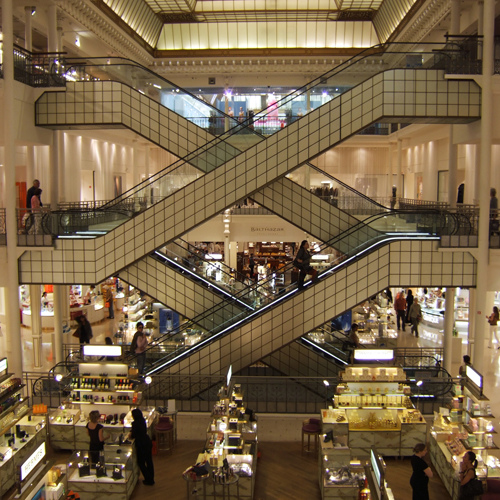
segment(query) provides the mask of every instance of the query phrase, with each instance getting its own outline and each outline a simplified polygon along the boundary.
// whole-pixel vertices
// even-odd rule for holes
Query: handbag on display
[[[79,477],[83,477],[91,475],[90,474],[90,464],[86,463],[79,466]]]
[[[104,463],[99,462],[97,465],[96,470],[96,477],[107,477],[107,475],[106,468]]]
[[[118,480],[123,479],[122,469],[120,467],[116,467],[116,465],[113,470],[112,477],[114,480]]]

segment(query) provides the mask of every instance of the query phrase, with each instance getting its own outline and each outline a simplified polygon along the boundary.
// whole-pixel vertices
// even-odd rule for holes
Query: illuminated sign
[[[87,356],[112,356],[117,357],[122,355],[122,350],[121,346],[107,345],[83,345],[83,354]]]
[[[231,378],[232,376],[232,365],[230,365],[227,374],[227,378],[226,383],[227,387],[229,387]]]
[[[0,375],[3,375],[7,373],[8,366],[7,359],[8,358],[4,358],[0,360]]]
[[[483,377],[475,370],[470,366],[466,365],[466,377],[476,386],[482,391],[483,385]]]
[[[441,318],[442,317],[423,312],[422,314],[423,320],[429,323],[438,324]]]
[[[354,360],[361,361],[386,361],[393,360],[394,356],[394,353],[392,349],[354,349]]]
[[[46,453],[45,442],[40,445],[26,461],[21,466],[20,478],[22,482],[35,468],[41,461],[45,457]]]

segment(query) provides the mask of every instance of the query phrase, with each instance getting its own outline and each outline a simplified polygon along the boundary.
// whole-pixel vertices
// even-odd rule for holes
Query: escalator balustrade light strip
[[[151,375],[157,372],[167,366],[170,365],[184,357],[193,349],[198,350],[206,344],[222,336],[227,332],[237,327],[238,325],[252,320],[252,318],[260,314],[267,309],[285,300],[295,293],[300,291],[296,288],[278,298],[274,302],[270,303],[255,311],[248,316],[240,320],[221,331],[207,338],[181,354],[170,360],[165,361],[163,364],[146,373],[146,375]],[[330,274],[340,267],[353,260],[358,258],[361,255],[381,244],[390,241],[397,241],[401,238],[391,237],[376,242],[369,247],[355,255],[343,261],[337,265],[318,276],[318,278]],[[437,237],[423,237],[419,238],[415,237],[413,241],[420,240],[426,241],[433,240],[438,240],[441,238]],[[312,281],[308,281],[304,286],[312,285]]]
[[[239,299],[235,299],[233,295],[223,289],[218,287],[211,282],[207,280],[202,276],[194,272],[189,269],[182,266],[176,261],[171,259],[165,255],[155,251],[155,254],[159,256],[162,260],[167,261],[171,264],[181,268],[186,272],[193,276],[193,277],[202,281],[210,288],[214,288],[215,289],[222,294],[236,301],[236,302],[253,311],[256,309],[245,303]]]
[[[98,236],[94,235],[84,235],[80,234],[80,235],[75,234],[73,235],[62,235],[56,236],[60,239],[94,239]]]
[[[324,349],[317,344],[303,337],[302,336],[302,341],[310,344],[314,349],[318,349],[320,350],[329,356],[334,358],[344,365],[348,365],[349,363],[339,358],[328,351]]]

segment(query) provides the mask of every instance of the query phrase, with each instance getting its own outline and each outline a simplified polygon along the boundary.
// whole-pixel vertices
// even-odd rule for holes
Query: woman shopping
[[[99,460],[99,456],[100,452],[104,450],[104,441],[110,436],[104,437],[103,432],[103,425],[98,423],[100,416],[99,411],[95,410],[90,412],[89,417],[90,421],[86,425],[87,430],[90,440],[90,444],[89,448],[91,463],[96,464]]]
[[[137,408],[131,411],[133,420],[132,425],[132,429],[129,435],[130,438],[135,440],[135,446],[138,465],[144,477],[143,484],[146,485],[154,485],[154,467],[152,457],[152,442],[147,432],[147,425],[141,410]]]
[[[413,492],[412,500],[429,500],[428,486],[429,478],[433,477],[432,471],[427,463],[423,458],[427,454],[427,449],[425,443],[418,443],[414,448],[414,454],[411,458],[411,463],[413,471],[410,482]]]
[[[461,464],[459,476],[460,482],[460,487],[459,500],[474,500],[482,494],[482,486],[476,475],[476,469],[478,464],[475,453],[471,451],[465,453]],[[480,491],[477,490],[478,487]]]
[[[495,339],[497,344],[497,349],[500,349],[500,343],[497,336],[497,332],[499,317],[499,310],[497,306],[493,306],[493,311],[491,315],[486,317],[490,326],[490,335],[488,348],[493,348],[492,342],[493,344],[493,335]]]

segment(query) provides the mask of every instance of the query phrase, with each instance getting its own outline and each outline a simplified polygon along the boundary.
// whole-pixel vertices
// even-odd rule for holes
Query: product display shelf
[[[257,436],[257,422],[252,420],[245,410],[240,385],[235,385],[230,395],[223,396],[214,407],[211,422],[208,427],[207,432],[205,451],[197,457],[197,463],[208,462],[211,468],[215,469],[222,466],[225,458],[239,480],[232,485],[214,483],[210,477],[208,483],[203,489],[203,500],[213,500],[227,497],[231,492],[231,498],[238,498],[242,500],[253,499],[257,464],[258,443]]]
[[[473,450],[478,461],[477,476],[481,479],[488,477],[500,477],[500,460],[496,457],[489,454],[490,450],[497,450],[498,448],[493,441],[494,430],[492,421],[493,417],[489,409],[488,398],[474,393],[466,387],[462,388],[464,393],[460,395],[461,387],[457,385],[456,390],[457,394],[452,400],[452,409],[443,409],[443,411],[435,416],[430,439],[430,453],[431,459],[440,477],[453,500],[459,499],[459,479],[458,475],[464,454],[469,450]]]
[[[78,373],[71,374],[71,381],[68,388],[71,392],[62,408],[51,411],[49,418],[51,442],[55,448],[71,450],[88,448],[89,439],[86,426],[90,412],[95,410],[99,411],[106,435],[110,435],[109,442],[118,442],[120,436],[126,432],[125,428],[130,426],[130,413],[131,409],[140,405],[141,401],[141,386],[138,380],[130,379],[128,373],[128,365],[124,363],[104,361],[105,362],[82,363],[78,364]],[[151,426],[155,413],[148,409],[145,415]]]
[[[372,447],[383,455],[394,456],[412,456],[414,444],[425,441],[427,427],[425,421],[419,411],[414,409],[410,399],[410,388],[404,384],[406,378],[402,368],[391,366],[350,366],[341,374],[342,380],[337,387],[337,394],[335,398],[335,409],[322,410],[323,431],[333,430],[334,436],[348,434],[348,445],[354,456],[361,457],[368,456]]]
[[[30,414],[26,414],[21,418],[14,418],[8,426],[8,428],[3,428],[0,440],[0,457],[4,457],[0,462],[0,499],[15,484],[19,469],[40,445],[46,441],[46,421],[44,416],[34,416]]]
[[[4,372],[0,379],[0,499],[15,483],[17,469],[37,446],[45,439],[45,421],[44,417],[31,417],[27,399],[23,398],[22,393],[23,385],[21,380],[8,373]],[[2,361],[6,369],[7,366],[5,357]]]
[[[124,500],[129,499],[138,480],[137,469],[134,468],[134,461],[132,452],[128,450],[115,449],[117,450],[106,450],[100,455],[104,457],[104,467],[106,471],[105,475],[97,477],[97,468],[92,467],[90,463],[88,451],[77,451],[73,453],[67,465],[68,475],[68,489],[78,492],[82,500]]]

